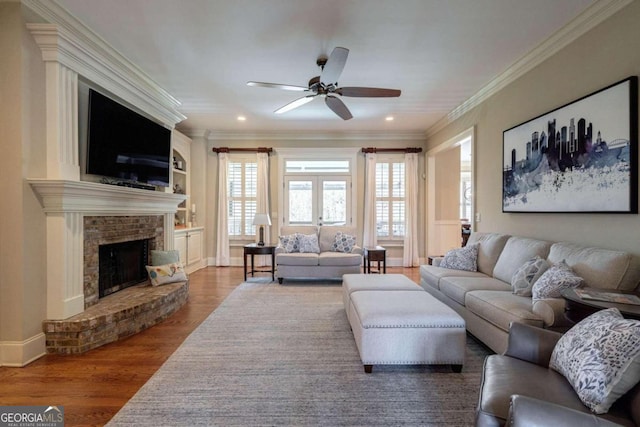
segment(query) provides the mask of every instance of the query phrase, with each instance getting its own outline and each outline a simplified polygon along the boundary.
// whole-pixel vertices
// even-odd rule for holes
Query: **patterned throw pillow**
[[[575,274],[571,268],[566,264],[565,259],[555,264],[545,271],[539,279],[533,284],[532,291],[532,296],[533,300],[549,298],[561,298],[560,292],[565,289],[580,287],[583,283],[583,279]]]
[[[297,236],[299,244],[299,251],[302,253],[320,253],[318,237],[316,234],[311,234],[307,235],[298,233]]]
[[[439,267],[451,269],[470,271],[477,271],[477,260],[479,244],[473,244],[460,248],[451,250],[446,253],[439,265]]]
[[[532,296],[532,288],[534,284],[550,266],[548,262],[540,257],[537,256],[532,259],[527,261],[515,271],[511,279],[511,286],[515,295],[530,297]]]
[[[606,413],[612,404],[640,381],[640,321],[624,319],[616,307],[594,313],[577,324],[561,337],[554,348],[550,362],[550,367],[560,373],[569,381],[583,403],[597,414]]]
[[[181,263],[177,262],[158,266],[146,266],[146,267],[152,286],[157,286],[176,282],[185,281],[188,279]]]
[[[334,242],[332,246],[332,251],[337,252],[351,253],[353,249],[356,244],[356,236],[340,232],[337,232],[335,236]]]
[[[300,252],[300,248],[299,244],[298,235],[297,233],[289,235],[279,236],[280,246],[282,246],[286,253],[291,253]]]

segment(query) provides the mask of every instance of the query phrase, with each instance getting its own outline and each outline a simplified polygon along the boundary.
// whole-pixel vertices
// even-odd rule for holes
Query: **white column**
[[[75,212],[71,213],[62,213],[48,214],[46,219],[47,239],[47,319],[64,319],[84,311],[83,268],[83,214]]]

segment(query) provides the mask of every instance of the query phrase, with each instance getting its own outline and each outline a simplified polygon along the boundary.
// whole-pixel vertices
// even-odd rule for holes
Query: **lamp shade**
[[[253,220],[253,225],[266,225],[270,226],[271,222],[270,217],[268,213],[256,213]]]

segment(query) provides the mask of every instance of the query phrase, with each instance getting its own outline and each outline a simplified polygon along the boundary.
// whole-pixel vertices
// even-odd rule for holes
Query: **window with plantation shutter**
[[[400,239],[404,237],[405,229],[405,167],[403,157],[399,156],[397,157],[378,157],[376,164],[376,211],[377,233],[378,238],[386,240],[391,239]]]
[[[255,227],[252,223],[256,211],[257,179],[257,163],[255,159],[235,159],[231,158],[228,163],[228,230],[230,238],[235,239],[253,239],[255,236]]]

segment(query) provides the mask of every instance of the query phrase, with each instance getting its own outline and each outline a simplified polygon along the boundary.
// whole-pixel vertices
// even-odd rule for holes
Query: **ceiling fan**
[[[349,49],[336,46],[328,58],[324,55],[319,57],[316,62],[321,69],[321,74],[309,80],[308,87],[282,84],[258,82],[252,81],[247,82],[248,86],[272,88],[303,92],[311,92],[312,94],[299,98],[287,104],[275,111],[276,114],[284,113],[308,103],[318,96],[324,97],[326,105],[336,114],[344,120],[348,120],[353,117],[348,108],[337,95],[351,97],[400,97],[401,90],[366,87],[338,87],[338,81],[347,60]]]

